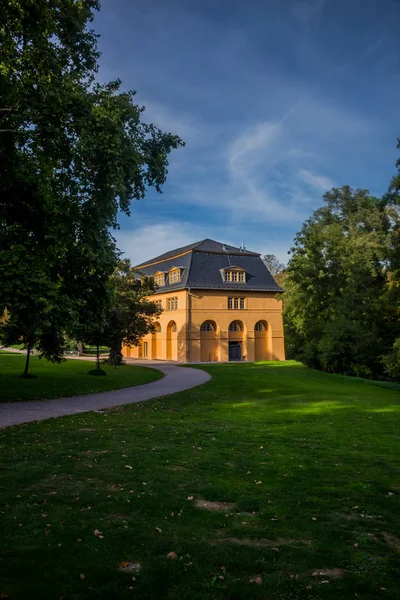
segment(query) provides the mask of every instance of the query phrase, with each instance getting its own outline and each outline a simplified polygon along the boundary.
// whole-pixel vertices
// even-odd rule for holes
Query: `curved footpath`
[[[210,375],[204,371],[196,369],[179,367],[172,363],[163,363],[148,361],[135,361],[135,364],[155,368],[165,374],[162,379],[147,384],[111,391],[34,402],[0,403],[0,428],[25,423],[80,413],[95,410],[99,410],[132,403],[140,402],[190,389],[205,383],[211,379]]]

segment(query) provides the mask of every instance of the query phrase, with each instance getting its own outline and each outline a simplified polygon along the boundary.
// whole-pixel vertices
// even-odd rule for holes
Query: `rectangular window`
[[[237,282],[246,283],[246,278],[245,271],[239,271],[233,270],[235,271],[224,271],[224,281],[227,282]]]
[[[164,274],[159,274],[154,277],[155,284],[158,286],[164,286],[165,284],[165,278]]]
[[[168,311],[173,310],[177,310],[178,308],[178,298],[176,297],[172,298],[168,298],[167,301],[167,309]]]
[[[144,354],[144,358],[148,358],[148,342],[144,342],[143,347]]]
[[[243,310],[245,309],[245,298],[243,297],[237,297],[231,298],[233,297],[228,297],[228,309],[233,310],[231,309],[240,310],[238,309]]]
[[[170,284],[175,283],[180,281],[180,271],[178,270],[174,270],[176,271],[172,271],[169,275],[169,282]]]
[[[159,310],[162,310],[162,301],[160,300],[158,300],[154,302]]]

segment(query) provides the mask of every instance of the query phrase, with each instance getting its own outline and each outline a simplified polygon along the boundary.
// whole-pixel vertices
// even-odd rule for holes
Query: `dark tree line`
[[[285,277],[284,286],[286,290],[284,316],[288,357],[296,357],[310,366],[331,372],[373,378],[400,378],[400,160],[396,163],[399,172],[393,179],[386,194],[381,198],[375,198],[365,190],[353,190],[348,186],[333,189],[324,194],[324,206],[315,211],[311,218],[306,221],[295,239]]]

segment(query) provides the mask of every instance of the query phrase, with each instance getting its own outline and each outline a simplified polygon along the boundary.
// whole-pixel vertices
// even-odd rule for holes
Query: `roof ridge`
[[[260,256],[260,254],[241,248],[220,242],[209,238],[204,239],[166,252],[153,258],[149,259],[138,264],[134,268],[136,269],[179,257],[180,255],[195,251],[202,252],[219,253],[228,255],[234,254]]]

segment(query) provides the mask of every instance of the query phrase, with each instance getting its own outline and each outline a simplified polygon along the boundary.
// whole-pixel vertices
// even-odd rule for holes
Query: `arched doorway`
[[[175,321],[170,321],[167,327],[167,334],[166,339],[167,343],[166,354],[167,360],[177,360],[178,358],[177,330],[177,326]]]
[[[228,329],[229,337],[229,361],[237,361],[242,360],[243,356],[243,341],[244,331],[243,322],[236,320],[231,322]]]
[[[269,332],[268,324],[265,320],[261,320],[256,323],[254,328],[255,346],[255,361],[269,360],[269,342],[268,344]]]
[[[160,357],[161,355],[160,342],[160,338],[159,334],[161,333],[161,327],[160,323],[156,322],[154,325],[154,332],[152,333],[151,350],[151,355],[152,359],[156,359]]]
[[[201,362],[217,362],[219,359],[219,344],[216,321],[208,320],[203,322],[200,328],[200,358]]]

